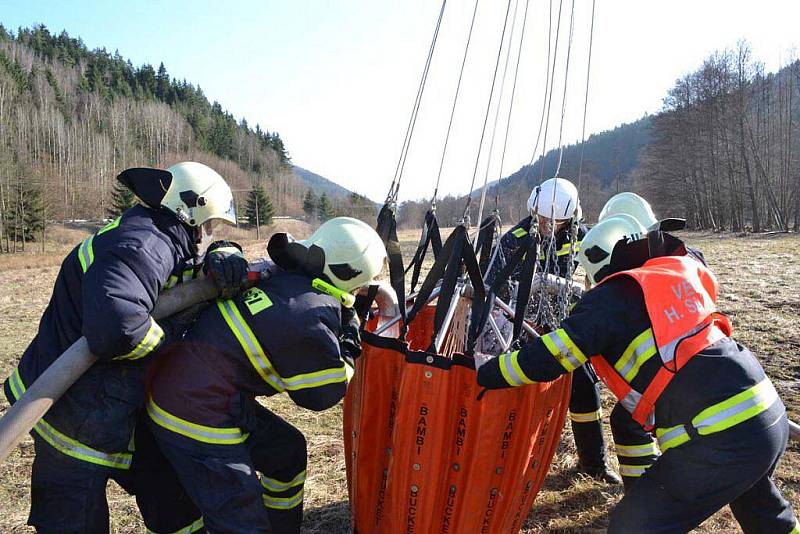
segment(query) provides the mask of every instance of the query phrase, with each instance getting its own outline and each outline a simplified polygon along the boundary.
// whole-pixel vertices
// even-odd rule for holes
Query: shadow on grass
[[[306,534],[348,534],[352,532],[350,526],[350,511],[348,501],[345,500],[313,508],[306,508],[302,528],[302,532]]]

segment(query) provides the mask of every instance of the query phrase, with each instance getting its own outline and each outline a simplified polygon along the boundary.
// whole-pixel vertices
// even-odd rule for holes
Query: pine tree
[[[335,215],[333,206],[325,193],[320,196],[317,206],[317,216],[322,223],[334,217]]]
[[[46,225],[44,201],[41,190],[23,178],[19,180],[13,189],[9,215],[6,221],[5,233],[12,239],[23,242],[34,241],[40,236]]]
[[[309,220],[315,218],[317,210],[317,200],[316,196],[312,190],[308,189],[303,201],[303,210]]]
[[[163,62],[161,62],[158,69],[157,73],[155,77],[155,95],[158,99],[163,101],[167,98],[169,87],[169,77]]]
[[[109,217],[114,218],[120,215],[125,211],[136,204],[136,197],[127,187],[117,181],[114,185],[111,196],[111,204],[107,209],[107,213]]]
[[[248,220],[247,226],[251,228],[256,227],[256,220],[260,226],[272,224],[272,218],[274,214],[274,208],[271,200],[260,185],[256,185],[249,193],[247,203],[245,209],[245,215]]]

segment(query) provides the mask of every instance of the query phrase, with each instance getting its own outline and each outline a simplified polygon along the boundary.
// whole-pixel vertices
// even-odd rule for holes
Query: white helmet
[[[166,169],[173,176],[170,185],[160,204],[173,213],[183,222],[197,228],[212,219],[221,219],[232,225],[236,223],[236,218],[232,192],[225,180],[216,172],[207,166],[196,162],[181,162]]]
[[[299,242],[307,247],[315,245],[323,249],[325,253],[325,264],[323,272],[337,288],[349,292],[369,284],[383,269],[387,254],[383,243],[375,230],[362,221],[348,217],[338,217],[329,220],[321,225],[309,238]]]
[[[612,253],[617,242],[626,237],[634,241],[644,238],[647,231],[634,217],[626,214],[618,214],[607,218],[595,225],[583,238],[577,260],[586,272],[592,285],[597,284],[610,273],[607,267],[610,263]]]
[[[576,187],[569,181],[563,178],[551,178],[533,189],[527,203],[528,210],[532,216],[539,215],[551,219],[560,220],[576,218],[580,220],[583,216]]]
[[[602,221],[607,218],[620,214],[626,214],[632,216],[643,226],[648,230],[653,229],[657,226],[658,222],[650,204],[643,197],[631,192],[622,192],[615,195],[608,200],[601,211],[597,221]]]
[[[638,220],[638,222],[648,230],[656,230],[671,231],[683,229],[685,226],[685,219],[669,218],[661,220],[657,219],[651,206],[643,197],[631,192],[623,192],[617,194],[607,201],[600,213],[597,221],[601,221],[609,217],[620,214],[626,214],[631,216]]]

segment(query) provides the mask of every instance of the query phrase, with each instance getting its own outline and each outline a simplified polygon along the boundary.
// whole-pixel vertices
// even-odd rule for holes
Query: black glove
[[[207,251],[203,268],[206,275],[213,280],[219,289],[221,298],[226,299],[232,298],[238,295],[247,276],[248,268],[248,263],[243,254],[241,246],[234,242],[221,240],[211,244]]]
[[[504,378],[500,369],[499,362],[499,357],[490,359],[478,367],[476,374],[478,385],[486,389],[502,389],[511,387]]]
[[[358,317],[353,308],[342,307],[342,323],[339,338],[340,351],[342,359],[352,367],[354,367],[354,360],[361,355],[360,322]]]
[[[165,334],[164,345],[181,339],[185,333],[194,323],[202,311],[210,305],[210,302],[203,302],[192,306],[169,317],[161,319],[158,322]]]

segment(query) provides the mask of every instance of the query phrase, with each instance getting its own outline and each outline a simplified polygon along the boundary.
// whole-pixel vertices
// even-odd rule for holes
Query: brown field
[[[690,234],[685,237],[693,245],[703,250],[711,266],[718,274],[722,285],[721,310],[732,318],[739,339],[758,355],[782,396],[794,421],[800,418],[800,331],[795,325],[800,306],[800,273],[799,236],[785,234],[741,237],[706,234]],[[347,496],[341,430],[341,406],[320,414],[296,408],[285,396],[267,399],[264,403],[301,429],[308,438],[310,455],[306,493],[305,532],[332,534],[349,532]],[[11,372],[19,356],[36,331],[39,317],[49,298],[51,287],[63,256],[86,232],[64,229],[63,240],[49,244],[44,254],[0,255],[0,331],[4,334],[0,350],[0,375],[5,376]],[[523,532],[596,532],[605,530],[607,512],[622,496],[622,490],[601,485],[574,473],[576,457],[571,436],[565,436],[551,468],[551,473],[530,514]],[[29,437],[0,468],[0,532],[32,532],[25,524],[29,499],[29,477],[33,454],[32,443]],[[144,530],[133,499],[112,483],[109,490],[113,532],[140,532]],[[776,475],[777,483],[796,509],[800,509],[800,445],[791,445]],[[739,532],[726,508],[704,523],[697,532]],[[251,257],[265,255],[265,246],[255,242],[252,233],[233,229],[231,238],[242,241]],[[410,259],[418,237],[417,231],[403,231],[401,235],[405,257]],[[295,222],[290,230],[296,237],[305,237],[309,227]],[[604,390],[607,414],[612,404],[610,395]],[[0,404],[0,415],[7,407],[4,399]]]

